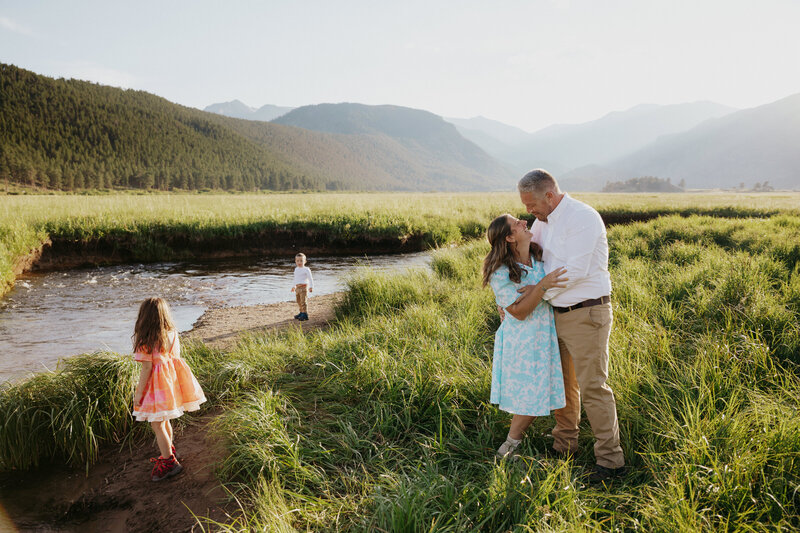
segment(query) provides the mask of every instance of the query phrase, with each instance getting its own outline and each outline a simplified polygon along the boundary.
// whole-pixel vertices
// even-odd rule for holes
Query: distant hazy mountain
[[[249,118],[254,113],[256,109],[248,106],[239,100],[233,100],[233,101],[221,103],[217,103],[207,106],[204,111],[223,115],[236,118]]]
[[[273,123],[340,135],[350,139],[346,141],[375,151],[368,159],[395,175],[400,164],[403,169],[402,173],[407,174],[409,182],[421,188],[469,188],[481,190],[507,188],[513,185],[515,175],[483,150],[460,135],[454,126],[438,116],[426,111],[390,105],[371,106],[361,104],[343,103],[339,104],[324,104],[300,107],[273,121]]]
[[[215,113],[234,118],[238,118],[250,120],[270,121],[290,111],[295,108],[289,107],[283,107],[267,104],[257,109],[249,106],[238,100],[234,100],[229,102],[217,103],[207,106],[204,111]]]
[[[618,179],[649,175],[672,179],[673,184],[685,178],[688,188],[734,187],[743,182],[749,187],[758,182],[768,181],[775,188],[800,189],[800,150],[798,143],[800,136],[800,93],[769,104],[736,112],[717,119],[708,121],[686,132],[661,138],[635,153],[617,160],[608,165],[616,174]]]
[[[733,108],[709,102],[690,103],[664,106],[648,104],[639,106],[623,111],[610,113],[594,121],[573,125],[554,125],[528,135],[528,140],[494,155],[521,172],[538,167],[546,168],[555,173],[560,174],[585,165],[603,165],[637,150],[656,140],[660,136],[685,131],[709,119],[719,117],[732,112]]]
[[[480,116],[467,119],[445,118],[445,120],[455,125],[460,134],[492,155],[496,157],[507,152],[516,146],[525,142],[531,134],[518,128],[493,120]]]
[[[456,126],[457,131],[465,138],[478,146],[490,155],[498,159],[510,149],[509,145],[504,143],[482,130],[471,130]],[[512,165],[505,165],[510,167]]]

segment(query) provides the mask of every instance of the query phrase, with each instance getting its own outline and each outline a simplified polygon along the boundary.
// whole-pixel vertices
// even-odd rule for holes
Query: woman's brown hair
[[[497,217],[491,222],[487,230],[487,238],[492,248],[483,263],[483,276],[482,283],[484,287],[488,284],[491,275],[503,265],[507,266],[509,273],[509,278],[515,283],[520,283],[523,271],[515,258],[512,248],[512,244],[505,239],[511,234],[511,226],[508,219],[509,213]],[[535,243],[531,243],[532,257],[536,260],[541,260],[543,250]]]
[[[139,351],[150,353],[164,349],[169,344],[168,333],[176,329],[167,302],[161,298],[148,298],[141,303],[133,335],[133,344],[134,352]]]

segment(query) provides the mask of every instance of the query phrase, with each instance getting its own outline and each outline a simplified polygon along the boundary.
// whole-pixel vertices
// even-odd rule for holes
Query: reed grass
[[[566,531],[627,530],[660,531],[772,531],[800,527],[800,422],[798,418],[798,318],[797,291],[799,226],[792,216],[757,221],[672,217],[611,229],[615,307],[611,383],[617,395],[625,453],[634,473],[609,488],[586,486],[581,474],[593,462],[591,430],[584,421],[580,439],[582,450],[573,462],[546,457],[552,420],[538,419],[523,444],[525,459],[518,465],[494,461],[492,453],[505,434],[509,417],[487,403],[491,338],[497,323],[489,291],[479,289],[478,265],[487,248],[482,242],[438,252],[430,271],[401,276],[368,273],[352,280],[335,328],[284,344],[284,363],[292,372],[278,371],[267,382],[270,390],[229,413],[220,436],[235,435],[235,449],[257,446],[258,454],[231,454],[222,478],[239,481],[252,504],[228,530],[264,529],[273,523],[263,501],[293,511],[284,517],[294,529],[388,531]],[[244,428],[254,428],[251,419],[270,419],[270,424],[241,440]],[[255,408],[265,397],[274,402],[275,409]]]
[[[304,334],[299,329],[248,337],[226,354],[200,346],[187,346],[186,353],[213,402],[228,405],[215,424],[216,435],[225,442],[229,453],[219,466],[219,475],[241,502],[241,510],[223,524],[200,520],[204,527],[228,531],[626,531],[779,531],[800,529],[800,252],[800,216],[782,215],[763,220],[673,216],[609,229],[615,320],[611,338],[611,385],[616,393],[623,447],[632,474],[608,487],[586,485],[582,474],[593,462],[591,428],[582,422],[579,455],[567,461],[549,456],[551,418],[537,419],[522,444],[521,462],[496,461],[492,455],[506,433],[510,416],[488,403],[493,334],[499,322],[490,291],[480,288],[479,264],[488,247],[482,240],[436,252],[431,269],[392,275],[365,270],[352,278],[334,324],[327,330]],[[54,434],[51,421],[62,402],[45,402],[51,388],[89,395],[80,408],[90,413],[100,384],[90,389],[55,387],[47,375],[0,390],[0,420],[17,420],[0,431],[2,467],[26,467],[88,447],[87,431]],[[111,388],[119,406],[130,388]],[[35,411],[24,416],[13,413],[23,405]],[[96,373],[91,364],[80,371]]]
[[[93,245],[110,256],[117,254],[134,261],[159,261],[186,258],[203,251],[236,250],[254,244],[269,248],[269,241],[282,234],[289,234],[297,241],[328,243],[333,247],[351,243],[369,243],[378,239],[397,243],[397,251],[454,244],[482,236],[489,221],[496,215],[511,210],[518,216],[527,216],[521,208],[516,193],[325,193],[302,194],[193,194],[40,195],[0,196],[0,296],[13,285],[15,263],[49,238],[55,243]],[[612,223],[644,220],[667,214],[700,214],[723,217],[762,217],[799,209],[800,193],[764,194],[581,194],[577,196],[592,204]]]
[[[134,428],[131,416],[131,400],[135,385],[134,379],[135,368],[132,360],[112,354],[98,352],[64,359],[56,371],[37,374],[20,383],[4,385],[0,391],[0,469],[28,469],[49,461],[65,461],[72,464],[82,464],[87,467],[97,459],[100,446],[111,442],[120,443],[129,437]]]

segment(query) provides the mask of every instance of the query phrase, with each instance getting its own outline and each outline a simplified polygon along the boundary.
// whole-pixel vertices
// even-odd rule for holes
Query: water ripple
[[[123,353],[130,353],[130,339],[139,304],[145,297],[162,296],[169,301],[179,330],[188,330],[207,308],[215,307],[264,304],[292,300],[291,286],[294,264],[292,259],[251,259],[196,263],[166,263],[115,266],[27,275],[18,280],[13,290],[0,303],[0,380],[55,366],[57,359],[65,355],[109,349]],[[314,296],[328,294],[342,289],[345,277],[359,265],[366,263],[375,268],[388,269],[427,265],[431,258],[426,252],[416,254],[366,257],[317,257],[309,264],[315,280]]]

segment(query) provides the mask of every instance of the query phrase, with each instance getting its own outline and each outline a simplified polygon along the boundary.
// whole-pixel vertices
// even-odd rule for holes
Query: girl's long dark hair
[[[511,227],[508,220],[509,214],[497,216],[490,224],[487,230],[487,238],[491,246],[491,250],[484,260],[482,274],[482,283],[484,287],[488,284],[491,275],[503,265],[509,269],[509,278],[515,283],[520,283],[524,271],[517,262],[513,253],[512,244],[505,239],[511,232]],[[532,257],[537,260],[541,260],[542,250],[536,243],[532,243]]]
[[[166,301],[161,298],[148,298],[141,303],[133,335],[133,346],[134,352],[139,351],[150,353],[157,351],[163,351],[169,343],[168,333],[176,328],[173,321]]]

